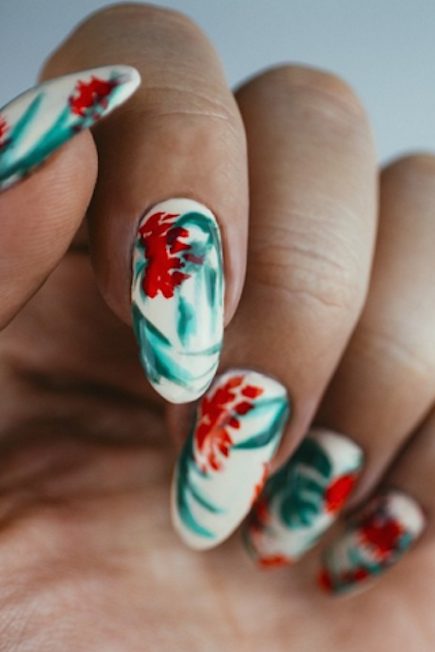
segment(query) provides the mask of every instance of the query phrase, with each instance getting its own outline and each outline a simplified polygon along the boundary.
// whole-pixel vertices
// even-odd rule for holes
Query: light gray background
[[[362,98],[371,115],[381,160],[410,149],[435,149],[435,0],[167,0],[158,4],[176,8],[193,17],[208,34],[220,52],[231,84],[271,64],[288,60],[313,64],[336,72],[350,82]],[[0,106],[33,83],[40,63],[78,21],[97,8],[112,3],[102,0],[0,0],[0,63],[1,69]]]

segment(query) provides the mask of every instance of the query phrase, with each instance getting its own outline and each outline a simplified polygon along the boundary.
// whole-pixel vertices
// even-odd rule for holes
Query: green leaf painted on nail
[[[178,300],[178,317],[177,330],[181,343],[185,346],[187,346],[189,341],[193,335],[195,335],[197,328],[197,324],[194,307],[187,300],[180,296]]]
[[[189,436],[178,461],[176,486],[176,497],[178,514],[185,527],[201,537],[209,539],[214,539],[216,535],[210,530],[201,525],[194,516],[190,507],[189,497],[191,497],[208,510],[213,513],[221,513],[220,508],[216,507],[207,499],[200,494],[197,490],[192,488],[189,478],[190,469],[196,467],[193,455],[193,441],[192,436]]]
[[[34,119],[39,111],[44,95],[40,92],[33,100],[15,124],[8,135],[7,144],[2,150],[0,158],[0,182],[8,178],[16,173],[21,165],[21,161],[14,161],[14,157],[17,147],[25,136],[31,126]]]
[[[260,448],[268,445],[275,440],[278,444],[283,429],[289,415],[289,410],[286,402],[280,398],[267,402],[267,408],[269,409],[272,404],[276,402],[281,403],[281,407],[277,410],[276,414],[268,427],[245,440],[232,446],[232,450],[243,450]],[[257,409],[261,410],[262,406],[261,401],[243,418],[248,418],[256,413]]]
[[[324,500],[325,490],[329,483],[333,472],[332,464],[324,450],[314,439],[306,438],[288,462],[268,480],[265,489],[265,495],[271,499],[275,499],[279,502],[277,508],[283,522],[290,528],[309,527],[317,517],[324,512]]]
[[[146,369],[150,379],[155,382],[158,382],[162,376],[180,386],[188,387],[193,378],[192,373],[185,367],[175,362],[172,353],[172,344],[166,336],[148,320],[143,316],[136,304],[132,304],[132,312],[133,328],[137,339],[140,343],[140,354],[142,363]],[[205,370],[202,375],[205,379],[205,390],[207,380],[213,372],[217,363],[213,360],[213,365]],[[196,374],[195,379],[196,382],[202,378]],[[195,353],[204,355],[204,351]]]

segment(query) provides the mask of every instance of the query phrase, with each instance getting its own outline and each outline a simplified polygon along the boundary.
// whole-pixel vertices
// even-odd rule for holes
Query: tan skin
[[[195,26],[179,15],[143,6],[128,5],[100,12],[75,33],[45,66],[46,77],[111,61],[136,64],[143,76],[142,91],[94,133],[99,153],[99,181],[93,140],[88,133],[78,136],[26,181],[0,196],[0,237],[6,253],[0,263],[1,361],[0,569],[0,650],[212,652],[242,650],[247,652],[430,651],[435,641],[433,618],[435,561],[430,513],[433,502],[435,360],[433,271],[435,196],[435,158],[429,155],[407,156],[378,174],[368,120],[352,90],[331,74],[287,65],[253,79],[236,94],[237,106],[225,86],[213,51]],[[141,370],[128,319],[129,252],[137,220],[149,204],[180,192],[197,197],[214,208],[222,226],[227,280],[227,328],[222,367],[251,366],[276,376],[288,386],[295,410],[275,466],[291,452],[312,420],[351,435],[367,450],[367,468],[352,503],[362,502],[379,482],[393,483],[420,500],[429,515],[427,532],[415,550],[370,591],[337,601],[317,591],[318,549],[294,568],[261,573],[247,556],[237,535],[214,551],[201,554],[186,550],[171,529],[168,503],[171,470],[190,415],[189,408],[168,408],[150,389]],[[161,79],[160,58],[167,56],[185,67]],[[413,440],[385,476],[385,472],[411,434]],[[82,220],[92,196],[89,212],[90,238]],[[249,244],[246,248],[249,170]],[[244,282],[244,261],[247,254],[248,272]]]

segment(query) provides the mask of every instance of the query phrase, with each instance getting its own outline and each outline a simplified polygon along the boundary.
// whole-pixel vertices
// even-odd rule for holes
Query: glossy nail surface
[[[190,546],[197,549],[211,548],[227,538],[245,517],[263,487],[267,474],[269,463],[279,444],[289,413],[289,406],[286,390],[280,383],[262,374],[245,370],[232,370],[216,379],[206,396],[202,400],[198,408],[196,422],[192,433],[188,438],[179,459],[174,476],[172,502],[172,510],[174,526],[184,541]]]
[[[128,99],[140,84],[140,75],[133,67],[120,65],[100,67],[63,76],[43,83],[23,93],[0,110],[0,191],[19,181],[50,156],[54,151],[81,131],[91,127],[99,120]]]
[[[380,575],[397,562],[421,534],[425,525],[425,517],[419,504],[411,497],[398,491],[393,490],[372,500],[359,518],[350,524],[346,532],[327,548],[323,559],[324,563],[320,578],[321,587],[332,593],[341,593],[356,588]]]
[[[219,228],[212,212],[198,202],[188,199],[172,199],[154,206],[144,217],[140,224],[134,245],[133,262],[132,307],[134,330],[139,344],[141,360],[151,384],[165,398],[174,403],[194,401],[205,392],[214,377],[218,365],[223,335],[223,308],[224,286],[222,255]]]
[[[269,478],[261,495],[253,508],[244,529],[244,537],[248,550],[260,565],[266,567],[280,566],[293,563],[318,542],[319,538],[338,516],[354,486],[363,463],[363,456],[360,447],[348,438],[324,429],[314,429],[309,432],[288,462]]]

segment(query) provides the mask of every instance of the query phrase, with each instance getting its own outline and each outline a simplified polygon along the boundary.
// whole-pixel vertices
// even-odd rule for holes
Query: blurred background
[[[380,159],[385,160],[406,150],[435,149],[435,0],[308,0],[167,0],[154,3],[180,10],[192,17],[207,33],[221,54],[229,81],[233,85],[262,68],[283,61],[303,62],[331,70],[345,78],[355,88],[370,112],[377,142]],[[92,11],[112,3],[102,0],[0,0],[0,63],[1,67],[0,106],[33,83],[41,62],[75,24]]]

